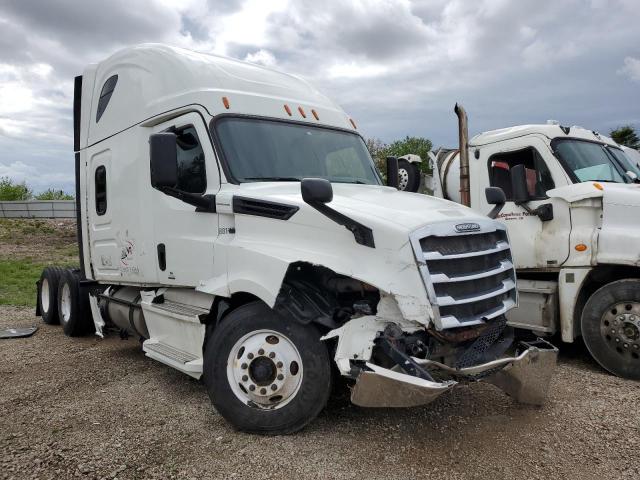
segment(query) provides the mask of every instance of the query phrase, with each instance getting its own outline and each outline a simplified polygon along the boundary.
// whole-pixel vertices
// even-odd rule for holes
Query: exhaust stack
[[[470,207],[470,191],[469,168],[468,143],[468,130],[467,115],[465,109],[457,103],[455,104],[454,111],[458,117],[459,139],[460,171],[460,183],[461,203],[466,206]]]

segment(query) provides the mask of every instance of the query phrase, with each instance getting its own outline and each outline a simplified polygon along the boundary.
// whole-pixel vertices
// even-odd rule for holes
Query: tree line
[[[8,177],[0,177],[0,201],[15,201],[38,200],[73,200],[75,196],[65,193],[64,191],[50,188],[38,194],[34,195],[32,189],[24,182],[17,182]]]

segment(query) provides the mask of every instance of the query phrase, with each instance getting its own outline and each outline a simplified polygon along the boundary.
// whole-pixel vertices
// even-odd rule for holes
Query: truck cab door
[[[151,195],[155,248],[152,254],[156,256],[156,261],[159,283],[164,284],[196,287],[214,275],[214,245],[218,232],[218,215],[214,212],[198,211],[196,207],[152,187]],[[177,137],[178,182],[176,189],[193,194],[214,195],[219,191],[220,185],[219,171],[208,132],[204,120],[200,114],[191,112],[150,128],[150,134],[168,131],[175,133]]]
[[[566,180],[561,168],[542,139],[533,136],[518,138],[487,145],[479,148],[479,158],[474,160],[475,180],[477,187],[472,187],[476,195],[474,199],[474,209],[486,212],[491,210],[484,197],[484,186],[493,186],[503,188],[507,201],[498,218],[507,225],[514,259],[517,269],[557,269],[568,259],[570,230],[571,226],[569,209],[566,202],[546,197],[547,191],[565,184]],[[553,216],[551,220],[544,221],[513,201],[510,170],[513,166],[524,164],[526,170],[527,186],[531,200],[525,204],[531,211],[544,204],[552,204]]]

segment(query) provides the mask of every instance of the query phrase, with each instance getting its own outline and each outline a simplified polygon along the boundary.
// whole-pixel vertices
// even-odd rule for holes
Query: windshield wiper
[[[302,180],[301,179],[296,177],[246,177],[242,180],[251,180],[272,181],[294,181],[298,182]]]

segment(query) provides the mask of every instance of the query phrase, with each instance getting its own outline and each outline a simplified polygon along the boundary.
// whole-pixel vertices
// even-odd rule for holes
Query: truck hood
[[[328,206],[365,224],[370,220],[375,224],[384,223],[394,225],[400,229],[411,231],[427,224],[446,221],[462,222],[483,217],[469,208],[465,207],[453,202],[421,194],[398,191],[394,188],[383,186],[333,183],[333,201]],[[261,182],[240,184],[233,194],[259,199],[290,204],[305,209],[311,209],[302,199],[299,182]]]
[[[640,184],[623,184],[603,182],[584,182],[579,184],[564,186],[547,192],[548,196],[554,198],[560,198],[571,204],[577,203],[587,199],[600,198],[602,202],[602,222],[598,237],[598,243],[596,261],[600,264],[619,264],[640,266],[640,224],[638,220],[640,216]]]

